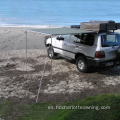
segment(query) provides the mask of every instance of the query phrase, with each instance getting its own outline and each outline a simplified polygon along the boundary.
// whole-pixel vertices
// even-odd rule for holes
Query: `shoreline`
[[[19,25],[7,24],[9,25],[5,24],[7,25],[0,25],[0,28],[5,28],[9,27],[7,28],[11,27],[10,28],[12,27],[15,28],[13,27],[18,28],[60,28],[65,27],[69,27],[71,26],[58,25]]]

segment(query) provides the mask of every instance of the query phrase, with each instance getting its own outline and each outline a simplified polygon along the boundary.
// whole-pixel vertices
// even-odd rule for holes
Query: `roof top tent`
[[[113,30],[114,33],[114,30],[120,29],[120,23],[115,23],[115,21],[90,21],[88,22],[81,22],[81,25],[72,25],[71,28],[74,28],[84,30],[91,30],[99,32],[104,31],[105,32],[109,30]]]
[[[30,29],[26,30],[26,62],[27,60],[27,31],[31,31],[36,32],[43,34],[46,34],[51,36],[51,48],[52,46],[52,36],[55,35],[60,35],[73,34],[88,33],[97,33],[94,31],[90,31],[77,29],[65,28],[49,28],[47,29]],[[38,101],[38,97],[40,92],[42,77],[40,83],[37,97],[36,102]],[[52,82],[52,58],[51,60],[51,84]],[[27,65],[27,62],[26,63]],[[43,75],[42,76],[43,78]]]
[[[88,30],[92,30],[100,32],[98,31],[104,31],[113,30],[113,31],[117,29],[116,24],[114,21],[91,21],[87,22],[81,22],[81,29]]]

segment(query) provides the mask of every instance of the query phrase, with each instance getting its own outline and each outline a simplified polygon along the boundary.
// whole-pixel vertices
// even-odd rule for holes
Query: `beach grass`
[[[27,104],[28,103],[24,104],[13,103],[6,101],[8,102],[0,102],[0,115],[1,119],[0,120],[2,119],[5,120],[3,119],[8,120],[8,119],[11,120],[39,120],[48,119],[46,118],[52,114],[52,112],[49,108],[48,110],[48,106],[53,105],[50,103],[43,103]]]
[[[19,104],[8,102],[0,102],[0,114],[2,119],[22,120],[87,120],[85,119],[94,120],[118,120],[120,117],[120,94],[112,94],[104,95],[106,94],[101,94],[96,97],[88,97],[85,99],[80,99],[76,101],[72,102],[60,103],[48,103],[50,102],[45,103],[25,104]]]
[[[82,109],[74,109],[70,110],[62,109],[61,111],[61,109],[56,112],[56,114],[52,114],[54,115],[47,120],[57,120],[55,119],[60,120],[88,120],[86,119],[93,120],[118,120],[120,117],[120,95],[114,94],[110,94],[108,95],[99,95],[96,97],[88,97],[84,100],[85,99],[81,100],[78,100],[75,104],[71,103],[67,104],[67,106],[73,105],[76,106],[80,106],[78,107],[82,106]]]

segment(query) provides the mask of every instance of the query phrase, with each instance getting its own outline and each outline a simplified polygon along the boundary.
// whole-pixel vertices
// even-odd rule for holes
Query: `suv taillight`
[[[105,58],[105,54],[104,51],[96,51],[95,56],[95,58]]]

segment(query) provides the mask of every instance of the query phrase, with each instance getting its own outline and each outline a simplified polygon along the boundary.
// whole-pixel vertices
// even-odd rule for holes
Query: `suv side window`
[[[64,38],[64,41],[68,41],[69,40],[69,36],[71,35],[61,35],[60,37]]]
[[[71,35],[70,40],[71,43],[80,43],[80,35]]]
[[[91,46],[94,44],[95,36],[92,34],[82,34],[80,43],[83,44]]]

